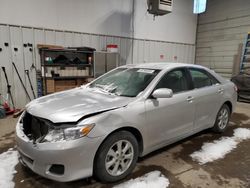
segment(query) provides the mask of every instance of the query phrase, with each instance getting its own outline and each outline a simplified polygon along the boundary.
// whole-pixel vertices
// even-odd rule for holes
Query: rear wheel
[[[217,115],[216,121],[214,127],[213,126],[213,131],[220,133],[224,132],[228,125],[230,114],[230,110],[228,106],[229,105],[224,104],[220,109]]]
[[[108,137],[100,147],[96,155],[94,167],[94,176],[98,179],[103,182],[113,182],[118,181],[126,177],[130,173],[131,173],[135,166],[138,158],[138,144],[136,139],[134,135],[129,132],[125,131],[120,131],[115,133]]]

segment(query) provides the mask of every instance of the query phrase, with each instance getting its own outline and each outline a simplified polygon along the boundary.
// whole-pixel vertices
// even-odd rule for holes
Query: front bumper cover
[[[61,182],[66,182],[88,177],[92,176],[94,159],[97,150],[102,142],[104,138],[102,137],[93,138],[85,137],[76,140],[66,141],[51,143],[48,142],[44,143],[33,143],[32,141],[28,141],[19,135],[17,133],[16,140],[17,144],[17,148],[20,154],[20,161],[26,166],[36,173],[44,177]],[[57,174],[50,171],[52,165],[61,165],[65,168],[63,174]]]

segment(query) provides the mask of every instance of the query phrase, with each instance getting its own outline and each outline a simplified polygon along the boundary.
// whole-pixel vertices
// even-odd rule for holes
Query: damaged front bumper
[[[48,142],[40,143],[34,143],[22,134],[22,130],[20,130],[21,125],[19,122],[17,125],[17,132],[16,136],[17,148],[19,152],[20,156],[20,161],[26,166],[36,173],[44,177],[58,181],[62,182],[66,182],[88,177],[92,176],[94,159],[96,153],[98,148],[102,142],[104,137],[90,138],[86,136],[75,140],[55,142],[53,143]]]

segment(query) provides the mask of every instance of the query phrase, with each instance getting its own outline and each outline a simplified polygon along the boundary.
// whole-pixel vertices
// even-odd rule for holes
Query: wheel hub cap
[[[218,124],[218,125],[220,129],[224,129],[227,125],[229,117],[228,111],[224,108],[222,109],[221,110],[219,114],[218,121],[219,119]]]
[[[106,170],[110,175],[114,176],[118,176],[124,173],[130,166],[133,160],[134,154],[133,146],[132,145],[129,141],[125,140],[122,140],[118,141],[111,146],[106,156],[105,162],[105,166]]]

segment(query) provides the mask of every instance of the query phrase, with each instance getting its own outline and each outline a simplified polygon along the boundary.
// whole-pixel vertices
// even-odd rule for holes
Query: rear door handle
[[[188,102],[192,102],[194,99],[194,97],[190,96],[188,96],[187,99]]]

